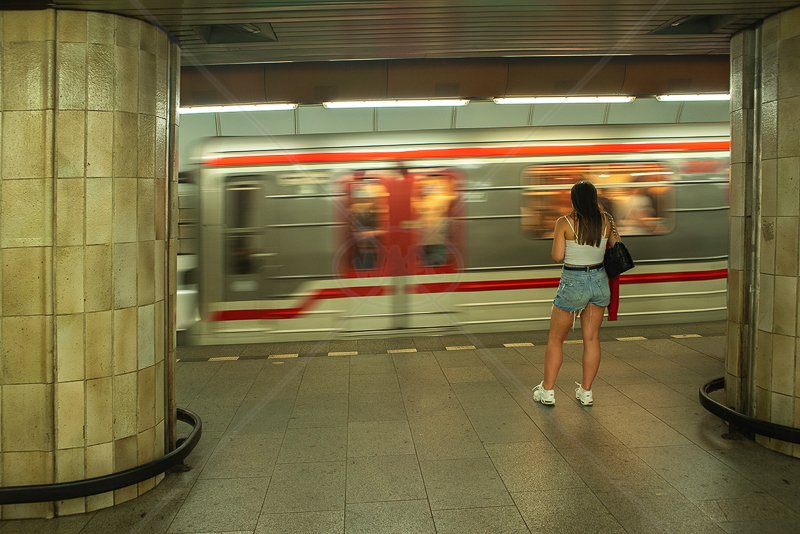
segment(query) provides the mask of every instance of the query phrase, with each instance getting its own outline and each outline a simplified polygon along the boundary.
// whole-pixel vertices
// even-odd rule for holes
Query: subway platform
[[[532,403],[530,388],[541,380],[546,332],[268,345],[178,348],[177,372],[179,405],[200,414],[205,424],[201,441],[185,463],[191,469],[169,474],[157,488],[136,500],[97,512],[48,520],[0,522],[0,533],[98,533],[121,532],[164,533],[346,533],[687,532],[800,532],[800,463],[729,432],[726,424],[703,409],[697,400],[699,386],[724,374],[725,324],[708,324],[602,329],[603,357],[592,407],[582,407],[574,401],[574,381],[580,379],[580,330],[571,333],[557,387],[555,408]]]

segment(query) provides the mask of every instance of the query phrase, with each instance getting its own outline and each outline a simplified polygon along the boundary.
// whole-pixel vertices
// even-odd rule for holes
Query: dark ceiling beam
[[[291,101],[304,104],[313,104],[328,100],[459,97],[478,99],[509,96],[621,94],[647,96],[676,92],[727,92],[729,83],[729,56],[660,56],[450,59],[252,64],[182,68],[181,81],[181,106]]]

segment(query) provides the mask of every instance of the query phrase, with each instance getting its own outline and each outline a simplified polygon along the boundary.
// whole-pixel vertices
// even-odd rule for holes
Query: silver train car
[[[678,125],[516,128],[272,137],[222,137],[206,139],[192,158],[191,179],[196,185],[199,241],[197,264],[197,309],[188,311],[199,320],[188,322],[188,343],[199,344],[274,342],[322,339],[546,329],[561,268],[549,258],[554,220],[570,210],[569,189],[580,178],[596,183],[602,204],[611,213],[638,266],[621,277],[619,324],[658,324],[723,319],[726,307],[729,158],[728,124]]]

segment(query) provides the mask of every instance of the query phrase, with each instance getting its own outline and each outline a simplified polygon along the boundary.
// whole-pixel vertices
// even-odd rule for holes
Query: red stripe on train
[[[298,307],[277,309],[225,310],[214,312],[209,320],[214,322],[225,321],[282,319],[296,318],[309,309],[316,300],[370,296],[384,296],[393,294],[393,286],[360,286],[354,287],[321,289],[310,295]],[[558,287],[560,278],[505,280],[418,284],[410,288],[411,293],[420,294],[451,292],[461,292],[511,290]],[[718,269],[714,270],[678,272],[631,274],[620,276],[620,284],[629,284],[698,281],[725,279],[728,275],[728,269]]]
[[[207,166],[243,166],[281,164],[331,163],[394,160],[494,157],[508,157],[562,155],[583,155],[609,153],[632,153],[678,151],[726,151],[730,149],[730,141],[707,141],[683,142],[655,142],[524,146],[502,146],[447,148],[382,151],[345,152],[279,153],[256,155],[236,155],[211,158],[203,163]]]
[[[295,318],[305,312],[318,300],[334,299],[341,298],[390,295],[393,291],[392,286],[356,286],[354,287],[332,288],[319,289],[304,299],[300,306],[289,308],[267,309],[231,310],[222,310],[212,313],[209,320],[214,322],[225,321],[254,320],[287,319]]]

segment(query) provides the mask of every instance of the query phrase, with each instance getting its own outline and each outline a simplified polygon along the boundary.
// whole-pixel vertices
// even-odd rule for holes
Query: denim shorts
[[[582,271],[563,270],[557,292],[553,304],[559,309],[570,312],[578,312],[582,310],[590,303],[600,307],[607,307],[610,302],[610,292],[608,278],[604,269],[600,268],[596,270]]]

